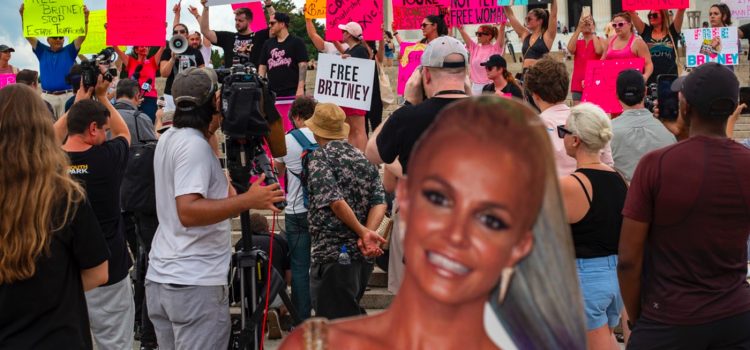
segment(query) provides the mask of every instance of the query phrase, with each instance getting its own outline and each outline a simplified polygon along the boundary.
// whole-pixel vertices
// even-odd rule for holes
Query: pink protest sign
[[[416,68],[420,65],[421,57],[425,49],[426,45],[421,43],[413,43],[401,42],[400,57],[398,64],[398,76],[397,83],[398,81],[397,94],[400,95],[404,95],[405,85],[409,78],[413,73]]]
[[[16,83],[16,75],[12,73],[9,73],[5,74],[0,74],[0,88],[2,88],[8,85]]]
[[[618,100],[616,92],[616,81],[620,72],[627,69],[635,69],[642,72],[645,64],[644,59],[640,58],[634,59],[606,60],[591,60],[587,62],[583,95],[582,94],[581,102],[589,102],[598,105],[607,113],[618,113],[622,112],[622,108]]]
[[[450,23],[454,26],[458,26],[467,24],[504,23],[506,20],[502,7],[498,5],[497,0],[452,0],[450,10]]]
[[[266,17],[264,12],[263,7],[261,2],[249,2],[245,3],[231,4],[233,10],[244,7],[250,9],[253,15],[253,20],[250,25],[251,31],[256,32],[268,28]]]
[[[122,45],[153,46],[164,46],[166,42],[166,1],[140,0],[107,0],[107,46]]]
[[[437,15],[442,14],[447,15],[450,4],[450,0],[394,0],[392,4],[393,8],[393,22],[392,26],[394,30],[398,30],[421,29],[421,24],[424,18],[429,15]],[[445,19],[450,21],[450,16],[446,16]]]
[[[329,0],[326,6],[326,40],[331,41],[338,41],[342,40],[342,32],[338,27],[338,25],[350,22],[358,22],[362,27],[364,40],[383,40],[383,0]]]
[[[675,9],[682,9],[690,7],[689,0],[622,0],[622,9],[625,11],[638,10],[642,10]]]

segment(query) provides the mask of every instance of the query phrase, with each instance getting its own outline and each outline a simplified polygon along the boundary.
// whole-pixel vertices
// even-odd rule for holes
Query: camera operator
[[[273,203],[283,201],[284,196],[278,185],[259,186],[265,178],[264,174],[244,193],[230,197],[229,183],[208,141],[218,127],[220,116],[216,74],[212,70],[191,67],[177,74],[172,89],[176,107],[172,127],[162,134],[155,151],[154,162],[157,213],[159,224],[149,256],[149,267],[146,278],[146,294],[149,316],[153,322],[160,348],[173,350],[177,344],[189,344],[192,349],[225,349],[228,345],[230,329],[227,279],[231,254],[229,218],[250,209],[267,209],[278,212]]]
[[[131,282],[127,275],[132,263],[128,253],[121,220],[120,199],[120,188],[129,153],[130,135],[127,125],[119,113],[106,97],[110,83],[99,74],[96,86],[87,88],[81,84],[76,96],[76,101],[68,112],[55,123],[54,127],[59,141],[68,136],[63,148],[68,154],[71,164],[69,172],[72,176],[82,183],[102,230],[110,252],[108,282],[101,286],[85,293],[92,332],[98,349],[131,349],[133,341],[134,306]],[[111,139],[107,140],[107,132],[111,132]],[[92,93],[96,96],[96,101],[91,99]]]
[[[253,20],[253,13],[247,8],[240,7],[234,11],[235,17],[235,28],[237,32],[233,33],[225,31],[215,31],[209,28],[209,8],[207,5],[207,0],[200,0],[203,7],[203,13],[197,16],[197,10],[191,7],[190,11],[195,17],[199,18],[200,28],[203,35],[214,45],[220,46],[223,50],[224,54],[224,68],[230,68],[235,62],[240,64],[251,63],[257,68],[259,64],[261,51],[265,41],[269,39],[269,29],[264,29],[254,33],[250,28],[250,24]],[[271,0],[265,0],[265,8],[267,9],[269,17],[273,17],[275,11],[271,4]]]
[[[165,112],[174,110],[174,103],[171,90],[175,75],[180,72],[190,67],[196,67],[203,68],[205,64],[202,53],[198,50],[189,45],[184,52],[178,54],[173,52],[170,48],[166,48],[161,57],[159,65],[160,69],[160,73],[162,77],[168,77],[164,88],[165,108]],[[174,25],[172,36],[182,35],[187,41],[188,29],[184,24],[179,23]]]
[[[621,72],[618,76],[616,84],[616,92],[623,111],[619,117],[612,120],[613,136],[611,143],[612,155],[615,166],[623,175],[629,183],[637,165],[643,155],[653,150],[668,146],[676,142],[674,135],[647,109],[645,108],[644,101],[646,89],[642,74],[636,70],[630,69]]]

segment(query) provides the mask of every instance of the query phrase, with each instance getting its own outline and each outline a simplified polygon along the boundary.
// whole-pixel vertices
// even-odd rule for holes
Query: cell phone
[[[741,87],[739,91],[739,102],[740,104],[744,103],[748,106],[750,106],[750,87]],[[747,114],[750,110],[750,108],[746,107],[742,110],[741,114]]]
[[[679,100],[677,92],[672,91],[671,86],[673,81],[677,79],[677,75],[667,74],[658,75],[657,82],[657,95],[659,114],[659,119],[670,120],[676,120],[678,115],[679,107]]]
[[[583,17],[590,16],[591,14],[591,7],[589,6],[583,6],[581,16]]]

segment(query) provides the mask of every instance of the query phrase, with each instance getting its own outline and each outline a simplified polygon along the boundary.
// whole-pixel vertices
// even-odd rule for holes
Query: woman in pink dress
[[[503,55],[505,42],[505,23],[501,23],[498,27],[488,24],[481,25],[476,32],[476,40],[472,39],[470,35],[465,31],[465,26],[460,26],[459,31],[466,45],[469,54],[470,64],[469,69],[473,95],[477,95],[481,94],[483,87],[491,82],[487,75],[486,69],[480,64],[485,62],[493,55]]]
[[[574,55],[574,66],[571,81],[571,85],[570,89],[572,94],[573,103],[576,104],[580,103],[583,91],[583,83],[585,75],[587,62],[591,60],[599,60],[607,47],[607,40],[599,37],[595,34],[595,22],[591,16],[581,16],[579,23],[569,41],[567,47],[568,51]],[[582,38],[578,38],[582,33]]]
[[[653,71],[653,65],[650,52],[646,43],[639,37],[635,34],[630,14],[624,12],[613,15],[612,25],[616,34],[613,38],[609,39],[609,43],[607,49],[602,58],[608,60],[620,59],[643,58],[645,62],[643,74],[644,80],[648,80]]]

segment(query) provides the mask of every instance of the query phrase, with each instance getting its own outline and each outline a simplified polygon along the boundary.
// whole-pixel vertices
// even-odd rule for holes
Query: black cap
[[[633,69],[627,69],[619,73],[616,82],[616,91],[619,100],[624,102],[629,105],[631,105],[643,101],[645,94],[645,82],[640,71]]]
[[[704,116],[728,117],[732,113],[738,104],[739,94],[739,82],[733,71],[726,67],[714,62],[710,62],[696,68],[689,74],[676,79],[671,86],[672,90],[676,92],[681,92],[686,101],[691,107],[695,108]]]
[[[0,44],[0,52],[14,52],[16,51],[12,48],[6,45],[2,44],[1,46]]]
[[[486,62],[480,63],[481,66],[490,67],[498,67],[507,68],[507,62],[501,55],[495,54],[491,56],[490,56],[488,60]]]

